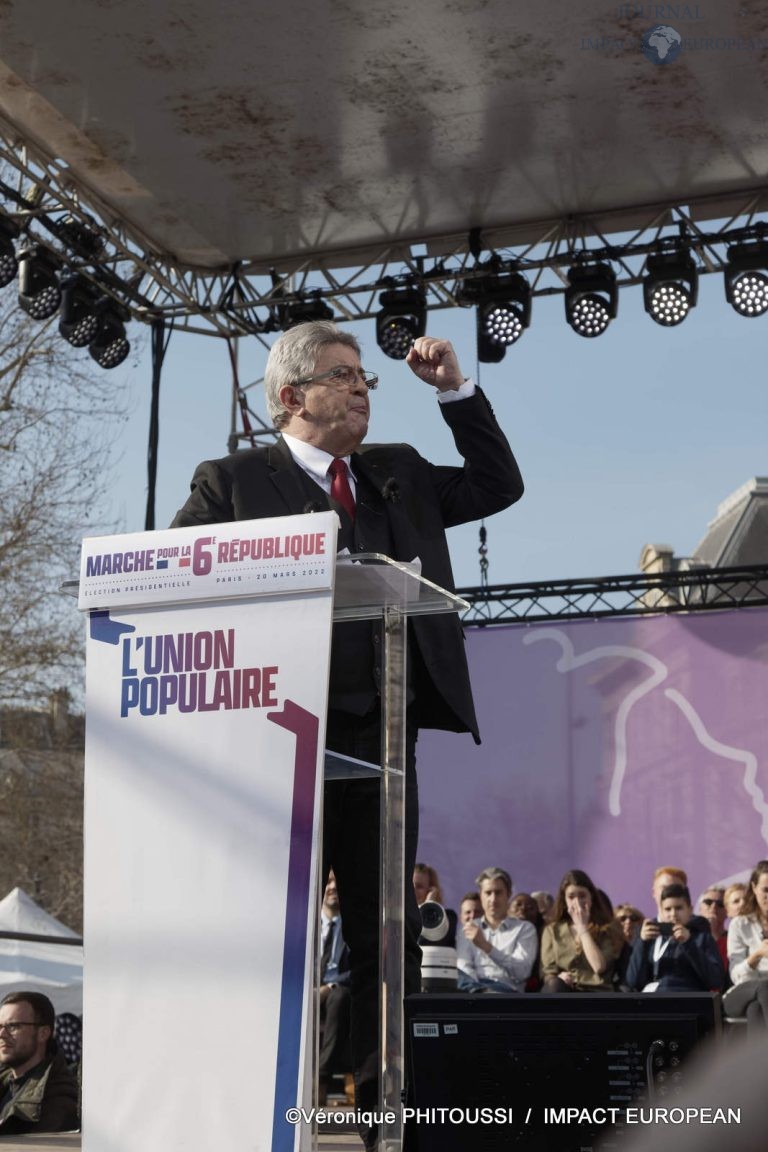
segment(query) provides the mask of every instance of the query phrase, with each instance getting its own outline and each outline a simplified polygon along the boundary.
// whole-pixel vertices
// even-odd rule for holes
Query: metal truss
[[[463,616],[463,624],[483,627],[527,621],[612,617],[695,611],[741,609],[768,605],[768,564],[737,567],[692,569],[685,571],[537,582],[526,584],[479,586],[459,589],[459,595],[471,602],[471,607]]]
[[[346,322],[376,317],[380,290],[414,284],[424,289],[428,311],[469,304],[462,286],[492,274],[517,271],[529,277],[533,297],[564,293],[568,268],[581,262],[610,262],[620,288],[640,283],[647,256],[684,246],[691,254],[701,275],[723,272],[728,247],[734,243],[768,238],[768,219],[764,219],[768,188],[754,189],[737,201],[706,197],[686,206],[662,203],[555,221],[548,220],[456,236],[432,237],[422,245],[397,244],[327,256],[316,255],[303,262],[293,259],[270,271],[251,261],[211,271],[182,267],[121,220],[89,189],[80,185],[66,164],[46,157],[0,126],[0,192],[6,213],[21,227],[24,241],[48,248],[68,270],[79,272],[126,308],[134,320],[149,322],[161,317],[175,328],[229,339],[252,334],[268,345],[264,337],[281,329],[286,305],[318,301],[330,306],[337,320]],[[702,220],[718,219],[718,226],[704,229]]]

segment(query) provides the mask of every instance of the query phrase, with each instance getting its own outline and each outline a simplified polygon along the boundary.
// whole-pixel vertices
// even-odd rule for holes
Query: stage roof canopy
[[[684,246],[700,272],[723,272],[733,245],[768,240],[768,138],[762,113],[768,78],[768,10],[757,0],[709,0],[707,4],[580,3],[441,0],[294,0],[220,0],[103,0],[89,5],[42,0],[0,4],[0,247],[7,215],[22,229],[21,244],[46,248],[57,267],[82,274],[129,315],[229,337],[272,333],[295,321],[285,308],[310,304],[343,321],[376,316],[382,288],[418,286],[429,309],[473,303],[479,279],[502,272],[532,273],[532,295],[564,292],[574,261],[610,262],[619,287],[641,282],[649,255]],[[8,165],[19,175],[14,189],[7,179]]]
[[[768,180],[768,140],[763,113],[768,80],[768,9],[758,0],[709,0],[702,4],[582,3],[439,0],[298,0],[294,3],[244,0],[104,0],[91,4],[5,3],[0,10],[0,114],[21,139],[58,165],[69,185],[124,225],[142,245],[181,267],[213,271],[243,260],[256,272],[316,263],[328,266],[372,262],[384,251],[426,242],[430,252],[453,251],[472,228],[481,228],[485,247],[534,242],[573,217],[588,217],[606,232],[636,226],[658,207],[686,204],[701,218],[739,214],[752,192],[761,207]],[[683,44],[676,58],[658,63],[659,51],[674,57],[681,45],[670,32],[653,61],[640,49],[641,37],[657,25],[671,30]]]

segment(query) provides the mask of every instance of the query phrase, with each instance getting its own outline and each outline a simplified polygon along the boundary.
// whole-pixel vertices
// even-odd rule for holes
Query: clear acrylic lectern
[[[380,840],[381,893],[380,898],[380,936],[381,1054],[378,1111],[396,1116],[394,1123],[382,1125],[381,1144],[382,1152],[399,1152],[402,1146],[402,1105],[403,1069],[402,1022],[403,981],[404,805],[407,621],[410,616],[465,611],[469,603],[419,576],[418,565],[403,564],[378,553],[338,556],[336,568],[333,619],[338,624],[351,620],[380,619],[383,623],[381,789],[380,806],[382,834]]]

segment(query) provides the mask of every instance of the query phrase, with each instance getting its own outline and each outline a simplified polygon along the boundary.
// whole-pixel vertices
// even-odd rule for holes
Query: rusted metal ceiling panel
[[[476,226],[493,245],[525,243],[574,216],[615,232],[647,218],[649,205],[693,204],[699,219],[727,211],[751,189],[763,204],[768,186],[768,134],[763,113],[768,77],[768,6],[758,0],[711,0],[693,5],[515,0],[281,0],[134,0],[6,1],[0,5],[0,113],[28,141],[66,162],[73,184],[92,193],[151,247],[183,266],[214,269],[241,259],[257,270],[310,258],[323,263],[362,261],[387,246],[425,242],[436,253]],[[673,30],[682,49],[662,64],[642,52],[641,37],[657,26]]]

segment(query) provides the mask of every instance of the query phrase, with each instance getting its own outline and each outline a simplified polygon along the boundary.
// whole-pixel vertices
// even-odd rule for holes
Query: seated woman
[[[611,991],[614,967],[621,951],[623,940],[621,929],[612,917],[610,908],[601,900],[590,878],[582,870],[572,870],[563,877],[553,908],[551,923],[545,925],[541,938],[541,993],[555,993],[593,991]]]
[[[634,991],[718,991],[722,989],[725,973],[708,921],[702,917],[694,915],[688,887],[680,884],[670,884],[661,890],[659,905],[659,919],[646,919],[634,945],[625,976],[627,986]]]
[[[728,952],[731,978],[734,984],[724,996],[723,1007],[728,1016],[746,1016],[748,1033],[763,1031],[768,1023],[768,860],[761,860],[751,874],[741,913],[733,918],[728,929]]]
[[[742,908],[748,887],[743,883],[737,882],[728,886],[725,890],[723,900],[724,898],[726,917],[730,920],[742,913]]]

